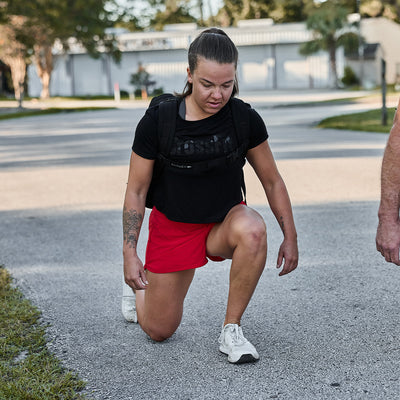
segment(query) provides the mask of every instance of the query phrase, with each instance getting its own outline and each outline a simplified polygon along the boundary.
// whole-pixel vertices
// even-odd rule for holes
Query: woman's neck
[[[184,99],[186,107],[186,112],[185,119],[189,121],[195,121],[207,118],[211,116],[212,114],[207,113],[202,110],[193,99],[192,95],[187,95]]]

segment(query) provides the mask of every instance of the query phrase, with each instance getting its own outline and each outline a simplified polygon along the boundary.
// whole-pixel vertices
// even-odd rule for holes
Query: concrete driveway
[[[316,129],[310,125],[324,116],[353,111],[347,106],[274,108],[257,98],[257,108],[267,123],[272,148],[293,201],[301,255],[299,268],[289,276],[279,278],[275,266],[281,235],[252,172],[246,168],[249,203],[266,217],[269,235],[269,256],[264,274],[242,321],[245,333],[258,349],[261,359],[257,364],[232,366],[218,350],[217,340],[223,319],[228,287],[229,263],[211,263],[198,270],[188,295],[182,324],[174,336],[162,344],[154,343],[136,325],[125,323],[120,312],[122,255],[121,211],[134,128],[144,109],[126,107],[116,110],[34,117],[0,122],[0,261],[9,269],[24,292],[43,312],[43,322],[48,323],[49,348],[88,383],[86,391],[90,398],[101,400],[156,399],[398,399],[400,395],[399,299],[400,269],[387,264],[375,249],[374,239],[377,220],[380,163],[387,135]],[[143,229],[139,247],[143,256],[147,231]]]

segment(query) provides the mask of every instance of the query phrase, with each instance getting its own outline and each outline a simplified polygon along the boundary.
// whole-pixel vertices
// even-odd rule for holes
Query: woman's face
[[[215,61],[199,58],[196,69],[191,73],[188,67],[188,82],[192,84],[191,102],[195,107],[199,118],[203,118],[215,114],[225,106],[231,97],[234,86],[236,70],[234,63],[221,64]]]

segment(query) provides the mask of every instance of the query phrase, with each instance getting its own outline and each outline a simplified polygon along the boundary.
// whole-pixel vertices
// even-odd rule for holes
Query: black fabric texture
[[[243,200],[241,184],[243,177],[243,166],[246,158],[242,157],[228,165],[219,165],[206,171],[196,172],[180,168],[166,167],[157,178],[154,187],[152,200],[157,209],[162,212],[170,219],[177,222],[200,223],[221,222],[231,208]],[[187,121],[183,119],[176,112],[176,130],[169,157],[174,162],[181,164],[210,160],[228,155],[238,147],[232,117],[231,109],[229,103],[216,114],[204,119],[196,121]],[[147,159],[156,160],[160,151],[158,129],[158,104],[149,108],[137,126],[132,150],[140,156]],[[248,140],[248,149],[254,148],[268,138],[268,134],[264,122],[254,109],[248,108],[250,130]]]

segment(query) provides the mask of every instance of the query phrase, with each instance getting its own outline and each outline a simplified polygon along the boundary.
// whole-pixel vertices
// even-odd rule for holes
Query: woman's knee
[[[140,324],[145,333],[154,341],[162,342],[172,336],[178,328],[181,322],[183,313],[183,305],[177,305],[170,302],[168,308],[156,307],[151,304],[146,310],[142,319],[138,319]]]
[[[146,332],[151,339],[155,341],[160,342],[164,341],[170,337],[175,333],[176,329],[171,330],[161,329],[159,328],[161,327],[155,327],[147,330],[147,332]]]
[[[173,335],[179,326],[179,322],[174,324],[170,324],[168,325],[160,323],[154,322],[156,323],[148,323],[141,325],[143,330],[151,339],[155,341],[160,342],[164,341]]]
[[[233,224],[233,229],[238,244],[244,244],[247,248],[252,249],[259,251],[264,248],[266,251],[267,243],[267,235],[266,226],[264,221],[260,214],[253,210],[249,209],[235,220]]]

